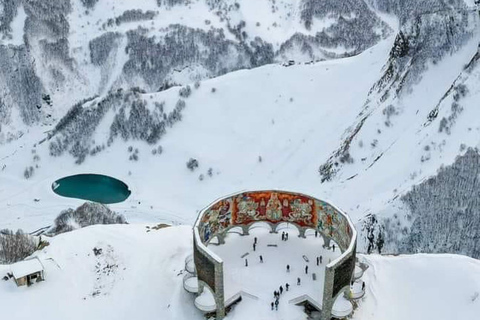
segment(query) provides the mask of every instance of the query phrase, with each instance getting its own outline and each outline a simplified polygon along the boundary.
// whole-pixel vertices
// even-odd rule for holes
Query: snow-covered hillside
[[[480,73],[480,19],[474,1],[412,0],[398,2],[386,0],[315,1],[311,0],[257,1],[144,1],[140,6],[134,1],[7,1],[1,6],[0,84],[0,226],[31,231],[51,224],[61,210],[81,205],[80,201],[58,197],[49,189],[53,181],[69,174],[90,172],[111,175],[129,184],[133,194],[126,202],[111,206],[132,222],[165,221],[176,224],[192,224],[198,210],[219,196],[244,189],[274,188],[296,190],[330,200],[350,214],[362,232],[358,250],[365,252],[383,243],[388,252],[445,251],[478,255],[479,237],[435,238],[459,225],[449,211],[418,209],[417,196],[407,197],[413,187],[436,175],[440,167],[451,165],[470,148],[478,147],[480,126],[478,112]],[[462,197],[454,196],[452,202],[467,222],[478,217],[478,211]],[[479,188],[476,178],[467,185],[458,180],[455,185],[464,186],[466,195]],[[185,166],[190,157],[198,160],[200,167],[192,172]],[[293,58],[297,62],[289,67],[279,64]],[[430,235],[418,241],[418,230]]]
[[[49,224],[62,208],[79,205],[81,201],[58,197],[51,191],[50,184],[59,177],[81,172],[98,172],[117,177],[129,185],[133,193],[126,202],[110,206],[125,215],[128,221],[155,221],[163,219],[181,223],[194,223],[198,210],[219,196],[247,188],[282,188],[303,191],[325,198],[329,198],[348,211],[354,210],[356,205],[367,200],[354,196],[344,197],[342,189],[335,195],[335,189],[321,184],[317,171],[318,164],[337,146],[342,134],[361,110],[371,84],[380,75],[385,59],[383,55],[390,48],[393,37],[357,57],[308,65],[284,66],[272,65],[248,71],[240,71],[203,82],[185,100],[185,107],[181,112],[182,120],[167,128],[167,132],[157,144],[151,145],[142,141],[115,139],[109,147],[93,156],[89,154],[80,166],[75,163],[75,158],[65,151],[62,156],[51,157],[48,142],[32,146],[45,136],[38,132],[1,147],[11,157],[4,159],[6,167],[3,173],[6,183],[2,184],[2,210],[9,213],[1,217],[5,225],[12,228],[21,227],[31,229]],[[113,104],[94,130],[88,130],[92,117],[87,115],[85,125],[77,127],[75,123],[58,135],[74,142],[77,136],[89,146],[92,140],[97,145],[107,145],[110,134],[110,124],[117,106]],[[137,94],[135,99],[146,101],[145,109],[154,112],[158,103],[163,105],[164,113],[171,113],[180,98],[178,87],[158,93]],[[190,157],[199,160],[199,168],[192,172],[185,166]],[[23,175],[25,167],[37,165],[31,178],[25,179]],[[138,161],[131,160],[131,155],[138,149]],[[152,150],[162,146],[162,153],[153,155]],[[127,115],[134,107],[126,105]],[[349,94],[338,94],[347,89]]]
[[[171,227],[158,230],[150,229],[145,225],[112,225],[107,226],[93,226],[63,234],[50,239],[50,245],[37,254],[45,267],[46,281],[37,283],[30,287],[17,287],[13,281],[0,281],[0,300],[2,304],[2,314],[11,320],[27,319],[32,317],[53,319],[150,319],[154,318],[183,320],[204,319],[203,315],[194,307],[193,296],[182,288],[183,271],[185,259],[192,252],[191,227]],[[385,320],[424,319],[446,320],[475,318],[480,311],[479,289],[480,281],[476,275],[480,272],[480,261],[469,258],[452,255],[416,255],[394,257],[360,256],[370,266],[363,277],[366,282],[366,294],[359,302],[359,306],[354,312],[353,319]],[[235,306],[226,319],[239,320],[255,316],[245,311],[248,301],[242,302]],[[306,315],[288,319],[279,311],[272,316],[276,319],[293,320],[306,319]],[[9,266],[0,266],[0,277],[9,270]]]
[[[151,92],[176,84],[183,84],[220,75],[234,70],[256,67],[274,62],[295,59],[305,61],[335,58],[357,54],[389,35],[392,30],[363,1],[349,0],[348,5],[337,6],[336,1],[286,0],[239,1],[229,0],[177,0],[173,1],[149,0],[140,2],[121,0],[96,1],[92,0],[15,0],[0,2],[0,73],[1,95],[0,104],[2,132],[0,142],[17,138],[24,130],[18,123],[50,125],[65,114],[68,108],[80,101],[120,88],[139,87]]]

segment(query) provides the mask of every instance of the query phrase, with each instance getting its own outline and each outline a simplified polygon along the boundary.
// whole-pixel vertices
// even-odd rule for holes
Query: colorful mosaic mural
[[[219,201],[205,211],[198,226],[202,242],[208,242],[212,237],[225,231],[231,227],[248,225],[260,221],[269,222],[275,224],[282,222],[289,222],[294,223],[300,227],[316,229],[323,234],[334,239],[343,251],[347,249],[353,233],[346,217],[326,202],[295,193],[272,191],[255,191],[242,193]]]
[[[200,237],[204,243],[211,239],[215,235],[224,231],[232,226],[232,206],[233,198],[228,198],[219,201],[209,208],[205,212],[201,218],[199,228]]]
[[[233,223],[237,225],[244,225],[259,221],[265,221],[273,223],[284,222],[293,222],[302,227],[315,227],[316,215],[314,202],[312,199],[302,196],[288,193],[268,192],[253,192],[251,193],[244,193],[234,198],[235,206],[232,215]]]

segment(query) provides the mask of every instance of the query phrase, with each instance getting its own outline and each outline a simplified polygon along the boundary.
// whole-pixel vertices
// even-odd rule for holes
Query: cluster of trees
[[[0,263],[10,264],[24,259],[32,254],[36,249],[36,241],[29,235],[20,230],[15,231],[4,229],[0,231]]]
[[[157,5],[160,7],[164,6],[171,7],[177,5],[187,5],[191,3],[193,1],[189,0],[157,0]]]
[[[198,160],[194,158],[190,158],[187,162],[186,164],[187,168],[191,171],[194,171],[197,167],[198,169],[199,164]]]
[[[107,20],[106,25],[110,27],[114,25],[120,26],[123,23],[147,20],[151,20],[158,14],[154,11],[150,10],[143,12],[143,10],[139,9],[133,9],[131,10],[127,10],[124,12],[119,16],[115,18],[111,18]]]
[[[393,0],[374,0],[376,8],[387,13],[396,15],[400,19],[401,25],[414,16],[433,13],[443,11],[457,10],[462,10],[466,8],[466,3],[462,0],[424,0],[420,1],[414,0],[405,0],[401,1]]]
[[[11,27],[11,23],[17,14],[18,7],[19,7],[22,1],[20,0],[13,0],[9,1],[3,1],[2,6],[1,4],[2,10],[2,12],[0,16],[0,34],[3,34],[3,37],[7,36],[7,37],[11,36],[10,34],[12,30]]]
[[[1,95],[8,98],[0,102],[0,107],[5,110],[1,112],[7,113],[9,109],[17,108],[22,119],[25,124],[30,125],[37,122],[41,119],[42,111],[37,107],[42,106],[42,96],[44,89],[42,84],[36,73],[29,55],[29,51],[24,45],[16,47],[3,45],[0,45],[0,78],[2,78],[4,84],[0,90]],[[9,119],[1,117],[0,123]]]
[[[143,100],[141,94],[134,90],[124,91],[120,89],[111,92],[104,98],[99,101],[94,98],[87,99],[73,106],[65,116],[59,122],[52,133],[49,148],[51,156],[60,156],[66,152],[75,157],[78,164],[82,163],[88,155],[92,156],[102,151],[110,146],[116,138],[121,138],[126,141],[131,140],[144,141],[151,145],[155,145],[169,129],[182,119],[182,113],[186,106],[185,100],[179,99],[172,111],[168,113],[164,113],[164,103],[156,102],[152,111],[147,105],[147,101]],[[93,138],[95,132],[100,122],[109,110],[113,110],[115,115],[110,126],[110,131],[107,143],[96,143]],[[131,155],[131,160],[138,160],[138,154]],[[161,148],[157,148],[155,154],[161,154]]]
[[[62,233],[71,231],[78,227],[82,228],[88,226],[98,224],[126,224],[127,222],[124,216],[111,210],[106,206],[102,204],[90,202],[87,202],[74,210],[70,208],[61,212],[56,218],[52,227],[48,230],[48,234],[56,235]]]
[[[412,224],[408,233],[405,233],[403,241],[399,243],[395,249],[400,253],[426,252],[431,253],[451,253],[464,254],[476,258],[480,258],[480,220],[478,216],[480,209],[480,184],[478,178],[480,174],[480,155],[477,150],[469,148],[463,156],[459,156],[451,166],[440,169],[437,175],[416,186],[400,199],[408,208],[412,217]]]
[[[92,39],[89,43],[90,55],[90,59],[93,65],[99,66],[104,64],[107,60],[111,53],[113,49],[117,47],[118,43],[118,40],[122,37],[120,33],[114,32],[107,32],[96,38]]]
[[[76,159],[76,163],[81,164],[90,152],[92,148],[96,148],[95,144],[92,137],[96,129],[108,110],[122,103],[124,96],[122,89],[110,92],[105,98],[97,102],[87,99],[73,106],[69,111],[59,122],[53,131],[52,135],[55,138],[49,144],[50,155],[55,156],[61,156],[66,150]],[[83,108],[84,104],[90,104],[90,109]]]
[[[94,7],[99,0],[81,0],[82,4],[88,9],[90,9]]]
[[[130,78],[140,75],[153,89],[161,87],[169,75],[173,72],[191,64],[201,65],[209,71],[211,75],[215,76],[243,68],[249,68],[273,62],[274,53],[272,45],[258,39],[249,43],[245,41],[239,42],[229,40],[225,37],[223,29],[211,29],[207,31],[200,29],[195,29],[176,24],[172,25],[162,31],[161,42],[152,36],[148,37],[146,30],[138,29],[127,32],[128,43],[126,48],[129,58],[122,71]]]
[[[304,0],[301,12],[301,19],[307,29],[311,29],[315,19],[335,18],[337,20],[323,31],[317,34],[313,42],[320,46],[331,47],[342,46],[346,48],[355,48],[357,52],[365,49],[371,46],[377,42],[391,30],[367,5],[364,1],[352,0],[339,1],[333,0],[325,0],[321,1],[311,0]]]
[[[450,113],[448,117],[443,117],[439,125],[439,132],[444,132],[449,135],[451,131],[451,127],[454,125],[459,114],[463,111],[463,107],[460,104],[460,100],[467,95],[468,91],[467,85],[462,84],[458,84],[460,85],[455,86],[453,90],[453,96],[452,94],[453,99],[450,110]]]

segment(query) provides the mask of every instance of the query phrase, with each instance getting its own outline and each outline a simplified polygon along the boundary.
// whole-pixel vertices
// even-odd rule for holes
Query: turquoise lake
[[[61,196],[86,200],[106,204],[117,203],[122,202],[130,196],[131,192],[125,183],[112,177],[96,174],[78,174],[59,179],[52,184],[52,190],[57,194]]]

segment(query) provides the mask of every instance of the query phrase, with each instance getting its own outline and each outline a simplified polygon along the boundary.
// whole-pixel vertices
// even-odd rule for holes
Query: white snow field
[[[151,155],[152,147],[144,142],[116,140],[111,147],[93,157],[89,156],[81,166],[75,164],[72,156],[50,157],[48,143],[34,146],[51,130],[51,126],[27,127],[22,138],[1,146],[0,223],[2,228],[33,230],[49,225],[61,210],[81,205],[83,201],[59,197],[51,191],[51,182],[68,175],[82,173],[96,173],[110,175],[127,183],[133,192],[128,201],[110,206],[113,210],[125,214],[128,222],[147,223],[161,221],[176,224],[192,224],[199,210],[219,196],[248,189],[283,189],[306,193],[321,199],[329,200],[345,211],[356,224],[369,213],[388,216],[401,211],[394,200],[435,173],[443,165],[450,165],[465,147],[478,147],[479,121],[477,103],[480,91],[472,89],[466,97],[464,110],[456,119],[457,124],[448,135],[439,135],[437,125],[424,126],[428,115],[477,49],[480,33],[479,32],[455,55],[447,56],[435,65],[429,65],[422,78],[408,94],[396,104],[398,113],[391,119],[392,125],[387,129],[382,108],[374,111],[352,143],[351,151],[355,162],[344,166],[333,181],[321,184],[318,169],[338,147],[341,140],[363,110],[371,86],[380,78],[394,39],[390,38],[354,57],[306,65],[300,64],[289,67],[270,65],[250,70],[242,70],[202,82],[187,100],[182,119],[159,141],[164,151],[161,155]],[[142,94],[150,109],[155,103],[165,101],[165,112],[172,110],[178,98],[179,87],[162,92]],[[95,138],[97,144],[106,143],[109,136],[109,115],[105,117]],[[34,175],[28,180],[22,175],[36,154],[40,159]],[[199,168],[192,174],[185,165],[189,158],[199,159]],[[480,71],[476,70],[466,80],[469,88],[474,88],[480,76]],[[128,145],[139,150],[139,162],[129,161]],[[445,105],[440,110],[440,116],[448,116],[449,107]],[[400,214],[399,221],[408,228],[409,222]],[[369,96],[369,100],[375,105],[381,97]],[[212,168],[212,178],[206,173]]]
[[[447,254],[418,254],[414,255],[386,256],[371,255],[362,257],[370,267],[363,275],[363,279],[366,283],[366,293],[353,317],[357,320],[372,319],[404,320],[409,319],[430,319],[434,320],[461,319],[478,319],[480,312],[480,261],[469,257]]]
[[[17,287],[13,281],[0,281],[0,296],[2,315],[9,319],[79,319],[202,319],[200,312],[194,307],[193,297],[186,293],[182,286],[182,273],[185,257],[191,253],[191,227],[179,227],[147,231],[146,225],[112,225],[108,226],[93,226],[47,239],[51,244],[37,254],[45,267],[46,281],[34,284],[30,287]],[[0,273],[3,277],[9,267],[0,264]],[[102,249],[101,255],[96,256],[92,248]]]
[[[0,223],[2,227],[31,231],[50,224],[61,210],[81,205],[84,201],[59,197],[51,191],[51,184],[60,177],[80,173],[96,173],[110,175],[127,183],[133,193],[126,202],[111,205],[112,210],[124,213],[129,222],[146,222],[193,223],[199,209],[220,196],[246,189],[284,189],[307,193],[322,199],[329,198],[350,214],[365,198],[359,199],[352,191],[347,198],[343,186],[338,194],[334,192],[335,188],[321,185],[317,171],[318,167],[336,147],[343,133],[361,110],[371,85],[379,76],[393,40],[392,38],[355,57],[309,65],[297,65],[289,67],[274,65],[235,72],[203,82],[186,101],[187,105],[181,122],[177,123],[160,142],[164,150],[161,156],[152,156],[150,146],[142,142],[126,142],[118,140],[108,149],[94,157],[88,157],[80,167],[70,155],[51,157],[47,143],[36,146],[36,153],[41,160],[33,176],[27,180],[23,177],[24,168],[31,164],[33,145],[44,137],[45,127],[32,127],[22,138],[2,146],[2,158],[5,168],[1,173],[0,196]],[[178,87],[159,93],[145,94],[144,98],[153,109],[155,101],[165,101],[166,112],[173,108],[178,98]],[[139,162],[129,161],[127,148],[130,144],[139,149]],[[200,166],[193,174],[185,166],[190,157],[198,159]],[[107,142],[109,130],[106,126],[104,131],[98,130],[97,143]],[[213,177],[206,175],[209,168],[213,169]],[[206,177],[202,182],[198,178],[201,173]]]
[[[45,266],[46,280],[28,287],[16,287],[14,280],[0,281],[0,295],[2,318],[16,320],[36,318],[56,320],[73,319],[100,319],[104,320],[143,319],[201,320],[205,317],[194,307],[194,296],[186,292],[182,286],[185,258],[192,253],[192,229],[186,226],[172,227],[148,231],[147,225],[110,225],[88,227],[48,239],[51,244],[36,254]],[[366,294],[359,302],[359,306],[354,312],[353,319],[364,320],[425,320],[476,319],[480,311],[480,261],[455,255],[420,255],[390,257],[372,256],[360,256],[370,267],[363,276],[366,283]],[[288,320],[307,319],[299,307],[290,308],[291,312],[285,312],[283,297],[278,311],[270,311],[267,306],[259,307],[256,300],[244,299],[232,309],[227,318],[231,320],[258,319],[277,319]],[[11,268],[7,265],[0,265],[0,277],[6,274]],[[270,254],[265,252],[265,268],[270,262]],[[253,259],[248,268],[260,268]],[[94,255],[93,248],[102,249],[99,255]],[[251,272],[253,278],[260,277],[260,273]],[[273,288],[268,287],[268,294],[273,296]],[[296,289],[296,284],[291,284],[292,294]],[[266,280],[261,280],[259,285],[262,289]],[[292,276],[301,270],[292,269]],[[267,279],[273,275],[262,274]],[[303,277],[302,286],[307,279]],[[283,246],[291,245],[288,241]]]

